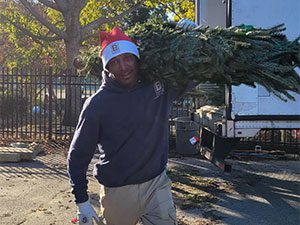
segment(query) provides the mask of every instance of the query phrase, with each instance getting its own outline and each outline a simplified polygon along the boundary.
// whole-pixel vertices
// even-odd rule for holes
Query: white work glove
[[[177,24],[176,26],[177,28],[181,28],[182,30],[187,31],[191,30],[197,26],[194,22],[188,19],[181,19]]]
[[[89,201],[89,200],[87,201],[82,203],[78,203],[77,205],[78,209],[78,219],[79,225],[93,225],[93,219],[95,219],[97,223],[100,223],[100,220],[97,214]]]

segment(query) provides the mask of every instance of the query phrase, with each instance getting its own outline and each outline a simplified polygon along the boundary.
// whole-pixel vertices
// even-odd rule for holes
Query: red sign
[[[300,139],[300,130],[298,129],[296,130],[292,130],[292,137],[296,139]]]

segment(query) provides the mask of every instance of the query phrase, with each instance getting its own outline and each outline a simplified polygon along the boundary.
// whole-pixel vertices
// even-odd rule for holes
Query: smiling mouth
[[[126,73],[128,74],[125,74],[121,77],[124,77],[122,78],[126,80],[130,78],[131,77],[131,73]]]

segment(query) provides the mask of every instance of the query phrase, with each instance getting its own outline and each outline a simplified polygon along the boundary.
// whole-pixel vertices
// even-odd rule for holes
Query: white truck
[[[252,88],[244,85],[239,86],[229,86],[225,88],[225,109],[221,110],[218,108],[208,106],[198,109],[194,117],[196,122],[200,123],[201,127],[200,138],[200,142],[201,152],[210,160],[225,171],[230,171],[231,167],[225,163],[225,158],[229,153],[241,137],[253,137],[260,129],[300,129],[300,94],[290,93],[295,97],[295,101],[290,101],[284,102],[277,97],[270,93],[263,87],[258,84],[256,88]],[[250,0],[196,0],[196,23],[202,25],[208,25],[213,28],[217,26],[227,27],[244,24],[258,27],[267,28],[284,23],[286,28],[285,34],[287,35],[288,39],[293,40],[300,35],[300,0]],[[297,68],[298,75],[300,70]]]

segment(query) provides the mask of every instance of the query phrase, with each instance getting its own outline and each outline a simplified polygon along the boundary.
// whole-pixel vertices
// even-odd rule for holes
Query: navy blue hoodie
[[[76,203],[88,201],[86,172],[89,164],[94,154],[97,144],[100,151],[100,156],[99,161],[94,168],[94,175],[101,184],[108,187],[115,187],[146,182],[160,174],[166,168],[169,143],[169,118],[172,102],[186,90],[191,88],[186,88],[177,91],[164,87],[160,81],[147,84],[139,81],[135,87],[131,89],[127,89],[121,86],[103,72],[103,82],[100,88],[96,93],[86,100],[81,113],[79,119],[69,151],[68,160],[68,172],[72,188],[72,192],[75,196]]]

